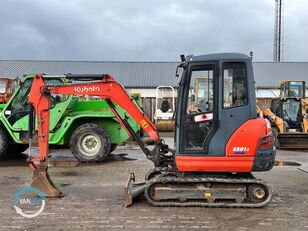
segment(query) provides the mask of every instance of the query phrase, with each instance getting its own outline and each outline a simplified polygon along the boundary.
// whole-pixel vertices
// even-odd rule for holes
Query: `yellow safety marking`
[[[150,125],[144,120],[142,120],[141,123],[144,128],[146,128]]]
[[[205,192],[204,196],[206,197],[204,198],[209,198],[213,195],[209,192]]]

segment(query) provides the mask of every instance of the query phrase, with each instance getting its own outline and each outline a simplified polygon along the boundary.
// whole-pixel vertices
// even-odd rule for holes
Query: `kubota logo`
[[[94,86],[95,85],[88,87],[85,86],[81,87],[74,87],[74,91],[78,93],[85,93],[98,92],[100,91],[100,87]]]

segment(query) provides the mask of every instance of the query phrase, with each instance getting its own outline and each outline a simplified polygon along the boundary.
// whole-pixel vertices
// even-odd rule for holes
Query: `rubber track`
[[[145,187],[145,196],[149,203],[154,206],[169,207],[214,207],[237,208],[258,208],[263,207],[268,204],[271,200],[273,194],[271,189],[269,185],[265,182],[259,179],[252,178],[231,178],[211,177],[189,176],[182,177],[180,176],[165,176],[162,174],[148,181]],[[233,184],[231,183],[248,185],[255,184],[260,184],[264,186],[268,191],[268,195],[267,199],[259,203],[252,204],[251,202],[247,203],[230,203],[230,204],[218,202],[216,203],[210,203],[205,200],[200,200],[185,202],[179,202],[174,200],[170,201],[161,201],[159,202],[152,199],[150,195],[150,187],[157,183],[167,184],[168,183],[207,183],[205,182],[218,183],[224,183]]]

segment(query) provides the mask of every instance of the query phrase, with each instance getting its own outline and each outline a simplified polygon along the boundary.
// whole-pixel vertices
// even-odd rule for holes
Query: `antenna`
[[[274,37],[274,44],[273,61],[275,62],[279,62],[283,61],[283,17],[283,0],[275,0],[276,4],[275,5],[275,18]]]

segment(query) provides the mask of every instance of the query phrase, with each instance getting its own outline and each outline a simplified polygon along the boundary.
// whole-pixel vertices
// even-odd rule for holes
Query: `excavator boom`
[[[50,114],[49,110],[53,101],[55,101],[52,96],[54,94],[86,95],[97,96],[106,101],[117,118],[128,134],[137,142],[148,158],[153,162],[155,166],[161,166],[166,165],[167,161],[163,158],[170,150],[159,137],[157,129],[146,114],[133,101],[122,86],[110,75],[106,74],[93,76],[94,75],[69,75],[66,77],[73,79],[75,78],[79,81],[97,80],[93,82],[59,85],[45,85],[44,76],[39,74],[34,77],[33,83],[30,92],[28,101],[32,108],[29,117],[29,138],[32,138],[34,130],[34,118],[36,117],[38,121],[38,140],[40,152],[39,156],[28,158],[29,166],[34,172],[34,176],[32,185],[42,190],[47,196],[54,197],[63,195],[53,184],[47,172],[48,144]],[[116,104],[124,109],[133,118],[155,143],[155,148],[150,151],[143,143],[133,130],[126,119],[118,113]],[[168,156],[171,162],[172,156]],[[34,111],[36,115],[34,116]]]

